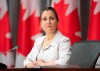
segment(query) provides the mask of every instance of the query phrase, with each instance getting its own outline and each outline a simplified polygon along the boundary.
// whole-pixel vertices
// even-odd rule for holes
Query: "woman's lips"
[[[48,27],[53,27],[51,26],[45,26]]]

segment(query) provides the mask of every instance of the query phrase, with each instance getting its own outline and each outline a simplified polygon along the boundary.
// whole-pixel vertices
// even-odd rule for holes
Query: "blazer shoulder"
[[[40,41],[44,40],[45,36],[40,36],[42,37],[38,37],[35,41],[36,43],[36,41]]]
[[[62,36],[61,40],[64,41],[71,41],[69,37],[62,35]]]

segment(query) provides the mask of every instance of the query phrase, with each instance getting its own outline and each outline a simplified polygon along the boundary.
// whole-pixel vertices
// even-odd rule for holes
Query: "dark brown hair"
[[[59,21],[59,20],[56,10],[52,7],[46,7],[45,9],[44,8],[40,14],[40,21],[41,19],[42,13],[45,11],[51,10],[52,11],[53,11],[56,17],[57,21]]]

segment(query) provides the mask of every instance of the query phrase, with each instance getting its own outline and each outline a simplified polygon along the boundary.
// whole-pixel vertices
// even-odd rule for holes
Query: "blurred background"
[[[0,12],[0,24],[2,27],[0,27],[1,28],[3,28],[0,30],[6,30],[4,29],[8,26],[7,25],[9,26],[7,30],[10,32],[11,32],[12,39],[10,40],[7,39],[7,43],[6,40],[1,37],[2,34],[0,34],[0,40],[5,40],[5,41],[0,42],[0,51],[1,53],[0,58],[0,62],[5,64],[8,65],[9,68],[13,67],[17,67],[19,68],[23,67],[23,62],[25,58],[30,51],[32,47],[34,44],[34,40],[38,37],[45,34],[41,31],[40,23],[39,19],[40,13],[45,7],[51,6],[55,8],[58,14],[59,19],[59,23],[58,28],[64,35],[69,37],[71,40],[72,46],[75,42],[80,41],[87,41],[87,39],[90,40],[99,40],[100,38],[94,38],[98,36],[95,36],[94,34],[99,35],[95,33],[98,31],[96,29],[94,33],[94,29],[99,28],[100,25],[95,25],[95,27],[92,26],[88,23],[94,24],[93,18],[93,12],[94,8],[98,8],[100,1],[98,0],[0,0],[1,1],[0,4],[1,5]],[[5,22],[2,22],[2,13],[3,8],[5,12],[5,10],[4,3],[4,1],[6,5],[5,6],[7,6],[7,9],[6,9],[8,16],[8,23],[4,28],[1,24]],[[2,53],[15,47],[16,46],[18,46],[19,47],[17,52],[11,52],[3,54]],[[98,20],[96,16],[95,24],[96,23],[98,23],[99,19]],[[93,33],[93,38],[90,36],[92,36],[92,32]],[[3,33],[3,31],[0,31],[0,33]],[[95,14],[97,14],[97,9],[96,12]],[[97,7],[96,5],[97,3]],[[98,10],[99,12],[99,9]],[[7,18],[6,19],[7,21]],[[90,21],[92,22],[89,22]],[[91,30],[92,28],[92,31]]]

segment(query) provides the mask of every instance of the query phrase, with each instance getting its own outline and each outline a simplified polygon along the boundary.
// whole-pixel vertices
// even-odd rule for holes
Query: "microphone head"
[[[19,48],[20,47],[16,46],[11,50],[15,50]]]

